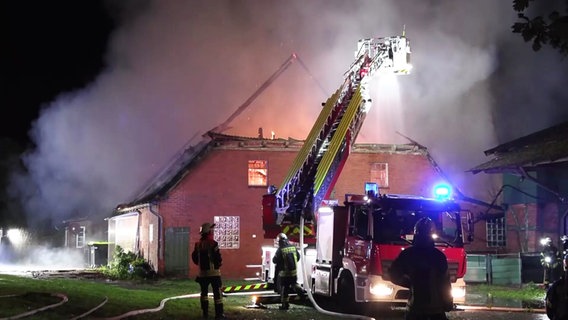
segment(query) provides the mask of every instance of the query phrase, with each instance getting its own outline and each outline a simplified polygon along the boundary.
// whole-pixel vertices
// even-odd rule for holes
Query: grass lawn
[[[158,308],[163,299],[191,294],[195,294],[196,298],[184,298],[168,300],[161,311],[145,313],[129,318],[142,319],[200,319],[201,315],[198,284],[192,280],[163,280],[148,282],[113,281],[81,279],[43,278],[34,278],[0,274],[0,318],[7,318],[34,309],[61,302],[63,298],[52,295],[57,293],[64,294],[69,300],[54,308],[40,312],[25,319],[70,319],[84,314],[90,310],[102,304],[102,306],[83,319],[99,319],[116,317],[133,310]],[[225,314],[231,319],[288,319],[292,318],[301,319],[335,319],[336,317],[320,314],[310,305],[293,304],[290,310],[284,311],[278,310],[278,304],[269,304],[267,309],[246,308],[251,302],[251,297],[230,295],[224,298]],[[241,285],[244,281],[224,281],[224,285]],[[212,298],[210,298],[210,316],[214,315]]]
[[[482,284],[477,284],[475,285],[468,285],[467,289],[468,293],[491,295],[495,298],[507,299],[521,301],[534,302],[543,301],[545,297],[546,291],[542,286],[534,284],[523,285],[522,288],[515,287],[515,288],[504,286],[498,286]]]
[[[160,311],[143,313],[129,319],[200,319],[199,288],[197,283],[191,279],[179,280],[161,280],[148,282],[132,281],[110,281],[102,279],[60,278],[35,278],[0,274],[0,318],[8,318],[32,310],[54,304],[61,305],[35,314],[25,319],[73,319],[99,306],[101,306],[82,319],[91,319],[118,318],[130,311],[142,309],[156,309],[164,299],[192,294],[194,296],[167,300]],[[224,298],[225,312],[230,319],[269,319],[273,320],[286,319],[336,319],[336,316],[321,314],[308,303],[302,304],[292,304],[291,309],[287,311],[278,310],[279,304],[267,304],[267,309],[247,308],[251,303],[251,296],[230,295]],[[494,296],[522,300],[543,300],[544,290],[536,286],[526,286],[522,289],[481,285],[468,287],[469,292],[489,293]],[[235,281],[224,280],[224,285],[234,285],[243,284],[243,280]],[[214,315],[212,298],[210,298],[210,316]],[[53,294],[62,294],[69,300],[64,302],[62,297]]]

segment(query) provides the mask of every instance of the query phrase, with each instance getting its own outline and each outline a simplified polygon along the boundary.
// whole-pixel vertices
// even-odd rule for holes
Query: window
[[[214,216],[214,221],[215,225],[214,232],[214,240],[218,242],[220,248],[225,249],[238,249],[240,246],[240,216]]]
[[[78,231],[77,229],[76,240],[76,248],[83,248],[85,245],[85,230],[86,230],[85,226],[80,226]]]
[[[486,222],[487,246],[490,247],[506,247],[505,221],[505,217],[501,218],[488,219]]]
[[[379,188],[387,188],[389,187],[388,180],[388,163],[371,163],[370,176],[370,181],[378,184]]]
[[[248,160],[248,186],[262,186],[266,187],[267,185],[268,172],[267,165],[267,160]]]

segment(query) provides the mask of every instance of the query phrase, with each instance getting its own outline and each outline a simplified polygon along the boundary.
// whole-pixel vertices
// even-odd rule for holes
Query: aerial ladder
[[[409,42],[403,32],[402,36],[363,39],[359,40],[354,62],[347,71],[343,83],[322,106],[320,113],[284,179],[279,187],[271,186],[268,193],[263,196],[263,224],[266,238],[275,238],[278,233],[282,232],[295,239],[301,231],[307,239],[315,237],[314,216],[322,202],[328,198],[337,180],[371,106],[371,99],[368,91],[369,81],[375,73],[407,74],[411,71]],[[305,222],[303,230],[299,230],[299,221],[302,216]]]

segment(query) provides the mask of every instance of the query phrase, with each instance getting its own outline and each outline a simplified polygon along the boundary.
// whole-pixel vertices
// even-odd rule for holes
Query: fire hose
[[[52,294],[52,296],[55,296],[61,298],[61,301],[58,302],[54,304],[49,305],[39,308],[28,311],[17,315],[4,318],[0,318],[0,320],[7,320],[18,319],[30,316],[40,312],[43,311],[57,307],[67,302],[68,301],[68,297],[66,295],[58,293]]]

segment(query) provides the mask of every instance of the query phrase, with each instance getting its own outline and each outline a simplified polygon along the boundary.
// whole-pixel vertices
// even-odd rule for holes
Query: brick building
[[[485,151],[490,160],[471,169],[471,173],[501,174],[503,179],[502,187],[496,196],[505,211],[505,214],[487,215],[481,230],[477,234],[481,236],[475,246],[482,249],[485,244],[484,252],[501,253],[529,253],[539,252],[542,248],[538,241],[543,237],[549,236],[555,245],[560,246],[560,237],[568,231],[568,121],[556,125],[510,141]]]
[[[278,186],[283,179],[303,142],[291,139],[269,139],[228,136],[210,132],[207,139],[185,151],[178,161],[162,174],[134,201],[118,206],[114,216],[109,219],[109,243],[140,253],[147,259],[160,275],[186,277],[195,277],[197,268],[190,262],[190,254],[194,244],[199,238],[199,226],[205,222],[216,222],[215,236],[221,245],[224,262],[222,272],[225,278],[239,279],[256,276],[257,269],[250,267],[261,263],[261,245],[273,245],[273,239],[263,239],[261,198],[270,184]],[[345,193],[362,193],[365,182],[378,182],[382,193],[397,193],[430,196],[432,186],[442,179],[429,160],[426,148],[413,144],[390,145],[376,144],[357,144],[353,149],[331,195],[341,201]],[[109,245],[109,254],[114,250],[114,245]]]

